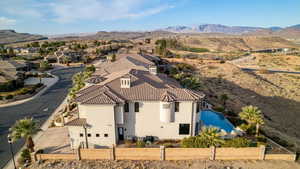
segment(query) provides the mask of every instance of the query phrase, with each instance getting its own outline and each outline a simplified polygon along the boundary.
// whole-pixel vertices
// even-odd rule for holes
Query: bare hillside
[[[201,90],[205,92],[209,100],[216,106],[221,106],[221,102],[219,99],[220,95],[227,94],[230,98],[227,104],[228,108],[236,113],[240,112],[242,107],[248,105],[254,105],[259,107],[264,114],[266,124],[263,129],[271,136],[278,136],[285,140],[288,140],[290,144],[295,144],[300,145],[300,131],[298,130],[300,127],[300,115],[299,117],[300,109],[300,75],[284,74],[265,74],[250,72],[244,72],[239,68],[232,64],[226,63],[223,64],[210,62],[209,64],[202,61],[191,60],[187,59],[183,60],[179,59],[170,59],[171,61],[188,63],[193,65],[198,68],[197,70],[202,82],[202,88]]]
[[[272,48],[281,48],[285,47],[292,48],[298,48],[299,46],[289,41],[279,37],[267,37],[245,36],[238,36],[224,37],[218,36],[214,37],[192,36],[183,36],[178,39],[185,44],[193,47],[206,48],[207,48],[214,51],[233,51],[250,50],[254,50]]]

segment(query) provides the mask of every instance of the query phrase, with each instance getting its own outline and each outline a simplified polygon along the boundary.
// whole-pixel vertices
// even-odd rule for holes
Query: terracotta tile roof
[[[114,72],[117,72],[128,69],[137,69],[148,70],[149,66],[154,64],[154,63],[142,56],[137,54],[120,54],[116,57],[120,58],[113,62],[104,62],[98,66],[96,71],[95,74],[96,75],[100,75],[104,76],[110,74]]]
[[[65,124],[65,126],[83,126],[87,124],[86,119],[84,118],[79,118],[75,119]]]
[[[94,89],[96,90],[93,90],[85,94],[83,94],[76,98],[76,101],[81,103],[84,104],[111,104],[124,103],[124,100],[119,96],[118,96],[114,93],[106,86],[96,86],[98,87]]]
[[[175,101],[175,97],[173,95],[172,96],[170,92],[166,91],[165,91],[161,97],[161,101],[166,102],[171,102]]]
[[[113,74],[110,76],[116,77],[103,82],[98,85],[94,85],[86,88],[82,90],[77,94],[81,95],[75,99],[82,104],[114,104],[123,102],[124,100],[131,101],[162,101],[193,101],[201,99],[205,96],[200,92],[182,88],[178,82],[169,77],[164,74],[160,74],[154,75],[148,71],[132,69],[129,72],[117,75]],[[131,76],[131,88],[121,88],[120,79],[124,76]]]
[[[105,78],[99,75],[94,75],[92,76],[88,79],[85,81],[88,83],[94,84],[98,84],[103,81],[105,80]]]

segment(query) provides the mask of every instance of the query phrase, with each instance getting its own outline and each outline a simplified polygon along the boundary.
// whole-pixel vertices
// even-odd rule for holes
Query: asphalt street
[[[59,81],[39,97],[36,98],[25,103],[13,106],[0,108],[0,168],[3,168],[8,161],[9,161],[11,157],[7,140],[7,136],[10,128],[16,121],[25,117],[32,117],[39,122],[40,125],[44,123],[48,118],[56,109],[60,105],[67,95],[68,91],[72,84],[72,80],[71,79],[73,75],[81,70],[81,68],[65,68],[67,69],[56,70],[51,73],[59,77]],[[25,140],[21,140],[14,143],[13,146],[14,152],[18,152],[23,145]]]

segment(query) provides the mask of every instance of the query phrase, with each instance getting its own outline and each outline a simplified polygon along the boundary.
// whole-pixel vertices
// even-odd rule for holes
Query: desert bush
[[[265,142],[267,142],[267,138],[265,136],[261,135],[256,137],[257,142],[267,143]]]
[[[137,141],[136,145],[138,148],[142,148],[146,146],[146,143],[143,141]]]
[[[250,135],[254,135],[255,133],[255,126],[248,124],[244,123],[238,126],[240,128],[248,134]]]
[[[20,91],[21,96],[22,95],[27,94],[30,90],[27,88],[22,88]]]
[[[27,162],[31,163],[29,162],[31,162],[31,157],[29,149],[26,148],[22,150],[19,158],[18,159],[18,163],[22,165],[26,163]]]
[[[270,72],[266,69],[261,69],[260,68],[259,73],[264,74],[269,74]]]
[[[226,140],[222,146],[223,147],[233,147],[237,148],[244,147],[250,147],[251,145],[251,140],[250,140],[246,138],[238,137],[233,139],[227,140]]]
[[[132,140],[125,140],[124,143],[129,146],[134,144],[134,141]]]
[[[12,95],[7,95],[5,98],[6,100],[13,99],[14,96]]]

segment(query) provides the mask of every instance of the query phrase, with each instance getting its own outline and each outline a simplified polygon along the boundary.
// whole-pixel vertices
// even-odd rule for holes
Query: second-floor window
[[[179,112],[179,102],[175,102],[175,112]]]
[[[129,112],[129,103],[127,102],[125,102],[124,107],[124,112]]]
[[[139,102],[135,102],[134,105],[135,112],[139,112]]]

